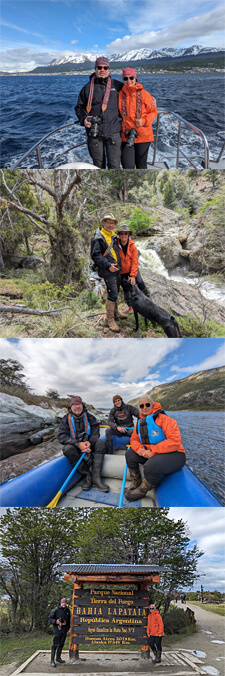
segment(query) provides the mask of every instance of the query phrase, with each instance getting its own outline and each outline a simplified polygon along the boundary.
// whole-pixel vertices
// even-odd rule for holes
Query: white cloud
[[[37,394],[42,394],[50,387],[58,390],[61,396],[79,392],[86,402],[98,406],[111,406],[112,397],[116,390],[127,400],[142,394],[160,382],[158,370],[163,360],[180,347],[183,341],[174,338],[168,341],[152,339],[147,340],[133,339],[109,339],[105,340],[79,339],[25,339],[17,342],[2,340],[1,345],[2,358],[15,358],[23,364],[28,383]]]
[[[31,35],[36,37],[43,38],[43,34],[36,33],[24,28],[8,22],[1,20],[0,25],[4,26],[17,31],[20,32]]]
[[[21,46],[13,49],[7,49],[1,53],[1,70],[8,72],[26,72],[34,69],[35,67],[48,65],[53,59],[57,59],[74,54],[81,54],[80,50],[52,50],[46,51],[46,48],[42,48],[41,45],[38,47],[39,51],[36,51],[34,47],[30,47],[26,46],[22,47]]]
[[[202,370],[205,370],[219,367],[224,366],[225,362],[225,344],[221,345],[215,353],[209,357],[208,357],[201,362],[197,364],[192,365],[188,367],[181,367],[177,365],[171,366],[171,371],[175,371],[177,373],[191,373],[189,372],[195,373]]]
[[[76,44],[80,41],[76,40],[73,40],[72,39],[71,44]]]
[[[189,537],[194,541],[196,541],[200,550],[204,551],[204,556],[200,558],[198,565],[199,572],[202,576],[201,582],[204,588],[210,590],[218,589],[222,591],[225,591],[224,568],[224,557],[225,543],[224,530],[225,508],[221,507],[217,508],[186,508],[170,508],[169,517],[176,520],[181,519],[187,523],[190,533]],[[199,588],[199,583],[195,583],[195,589]]]
[[[211,36],[211,34],[221,30],[221,25],[223,25],[224,15],[224,11],[222,6],[206,14],[198,16],[194,16],[188,19],[171,24],[159,30],[146,30],[137,35],[137,25],[135,28],[135,32],[122,38],[118,38],[107,46],[107,54],[120,53],[146,47],[154,49],[165,47],[175,47],[188,40],[192,42],[197,40],[199,41],[202,37]],[[170,10],[171,13],[171,5]]]

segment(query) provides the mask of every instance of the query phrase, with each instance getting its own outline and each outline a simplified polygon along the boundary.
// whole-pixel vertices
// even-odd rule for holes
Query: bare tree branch
[[[18,306],[0,306],[0,312],[4,313],[5,311],[6,313],[10,312],[18,314],[41,315],[39,316],[46,315],[54,315],[58,313],[67,309],[72,309],[68,306],[65,306],[61,308],[54,309],[43,311],[36,309]]]
[[[50,221],[48,221],[34,212],[12,202],[7,201],[5,198],[0,197],[0,202],[6,206],[10,206],[20,212],[23,213],[29,217],[36,219],[42,223],[48,226],[50,226],[50,225],[54,227],[54,223]],[[45,229],[36,223],[37,227],[41,228],[49,237],[50,232]]]

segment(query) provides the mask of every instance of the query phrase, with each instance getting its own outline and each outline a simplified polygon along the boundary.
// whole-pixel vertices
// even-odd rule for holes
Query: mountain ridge
[[[204,371],[200,371],[178,380],[168,383],[164,383],[145,392],[149,394],[155,401],[159,401],[163,408],[169,410],[209,410],[222,411],[224,408],[225,389],[224,382],[225,367],[223,366]],[[137,407],[140,396],[129,401],[128,403]]]

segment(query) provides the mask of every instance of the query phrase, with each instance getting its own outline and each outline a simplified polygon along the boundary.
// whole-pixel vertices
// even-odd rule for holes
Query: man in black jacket
[[[121,119],[118,107],[118,94],[123,85],[123,83],[111,78],[109,74],[109,62],[107,58],[103,57],[98,57],[95,63],[95,72],[90,77],[90,81],[80,91],[77,104],[74,108],[81,125],[86,127],[88,138],[88,149],[93,161],[94,165],[100,168],[106,168],[106,156],[109,169],[120,169],[121,147]]]
[[[67,413],[62,419],[59,426],[58,435],[59,442],[63,444],[63,452],[69,461],[71,465],[75,465],[84,451],[86,455],[79,466],[78,471],[85,476],[85,480],[82,486],[83,490],[89,490],[92,485],[102,491],[107,492],[109,488],[101,479],[101,472],[106,449],[104,440],[100,439],[99,424],[95,417],[88,412],[80,396],[73,396],[70,401]],[[92,473],[89,471],[92,465]]]
[[[106,443],[107,453],[112,454],[113,452],[113,444],[112,435],[121,436],[131,436],[134,428],[133,417],[134,415],[138,420],[139,416],[139,410],[135,407],[124,403],[120,395],[115,395],[113,398],[114,407],[111,410],[108,417],[108,424],[110,427],[106,431]]]
[[[111,213],[106,213],[100,221],[101,227],[97,229],[91,241],[91,256],[98,270],[99,276],[105,280],[107,290],[106,313],[106,319],[108,327],[114,332],[120,332],[120,327],[115,323],[115,318],[127,318],[124,314],[119,312],[117,302],[121,278],[120,274],[121,264],[117,237],[114,231],[115,226],[118,222]]]
[[[49,616],[49,621],[53,626],[53,644],[51,650],[51,667],[57,667],[54,660],[56,652],[56,661],[61,664],[65,663],[65,660],[62,660],[61,657],[62,650],[65,642],[66,636],[70,629],[70,611],[67,605],[67,598],[62,598],[59,605],[53,610]]]

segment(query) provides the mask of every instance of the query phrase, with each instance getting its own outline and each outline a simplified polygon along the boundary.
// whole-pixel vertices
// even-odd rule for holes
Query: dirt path
[[[189,650],[196,650],[206,653],[206,656],[203,660],[204,666],[209,668],[211,666],[212,669],[205,672],[217,676],[217,674],[221,674],[221,676],[225,674],[225,617],[207,611],[203,608],[187,602],[186,606],[178,602],[177,606],[184,609],[187,607],[194,611],[197,624],[197,631],[193,634],[174,644],[174,648],[185,648]]]

